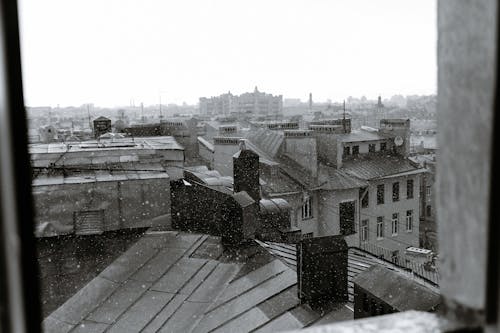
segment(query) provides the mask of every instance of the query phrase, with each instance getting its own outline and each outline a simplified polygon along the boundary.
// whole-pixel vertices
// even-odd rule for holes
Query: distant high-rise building
[[[313,101],[312,98],[312,93],[310,93],[309,96],[309,110],[312,110]]]
[[[233,95],[229,92],[216,97],[209,97],[211,98],[201,97],[199,101],[200,114],[213,115],[222,114],[227,115],[236,113],[237,114],[242,114],[247,113],[259,115],[276,115],[282,113],[283,103],[283,99],[282,95],[275,96],[271,94],[267,94],[263,92],[259,92],[256,86],[252,93],[245,93],[238,96]]]

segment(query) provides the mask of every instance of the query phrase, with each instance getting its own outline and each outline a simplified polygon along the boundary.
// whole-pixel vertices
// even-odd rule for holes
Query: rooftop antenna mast
[[[344,133],[346,132],[346,114],[345,103],[345,99],[343,102],[343,123],[342,121]]]
[[[91,105],[87,104],[87,111],[88,115],[89,127],[90,128],[92,132],[92,136],[94,136],[94,131],[91,121],[90,110],[90,106]]]
[[[160,92],[159,101],[159,107],[160,117],[159,115],[160,122],[161,124],[163,116],[162,115],[162,103],[161,98],[161,94]]]

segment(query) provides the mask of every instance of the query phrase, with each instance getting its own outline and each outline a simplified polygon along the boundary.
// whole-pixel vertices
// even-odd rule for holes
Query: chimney
[[[233,158],[234,154],[238,152],[241,138],[235,137],[213,137],[214,144],[213,165],[215,170],[219,172],[224,176],[229,176],[233,175]]]
[[[298,296],[302,304],[307,302],[312,308],[321,307],[332,302],[344,302],[348,301],[348,246],[343,236],[338,235],[305,239],[297,243],[297,264]]]
[[[259,168],[259,155],[246,148],[245,140],[240,140],[239,145],[240,149],[237,153],[233,155],[233,166],[234,192],[237,193],[243,191],[247,192],[248,195],[258,203],[260,200]]]
[[[316,138],[312,136],[312,131],[308,130],[287,130],[283,132],[285,137],[284,153],[290,158],[300,165],[303,168],[310,172],[312,177],[316,178],[318,174],[318,156]]]

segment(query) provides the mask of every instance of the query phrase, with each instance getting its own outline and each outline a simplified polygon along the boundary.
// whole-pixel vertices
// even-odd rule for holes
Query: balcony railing
[[[415,262],[414,259],[397,253],[396,251],[392,251],[368,242],[362,242],[358,248],[383,260],[389,262],[407,271],[412,273],[416,276],[425,280],[435,286],[439,286],[439,273],[437,267],[431,262],[423,264]]]

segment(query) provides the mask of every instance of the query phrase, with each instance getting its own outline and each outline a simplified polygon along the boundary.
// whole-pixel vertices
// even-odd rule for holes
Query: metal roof
[[[124,138],[114,138],[111,140],[92,140],[70,144],[62,142],[48,143],[38,143],[29,145],[29,149],[32,159],[43,158],[45,157],[36,154],[55,153],[67,153],[86,152],[112,150],[139,150],[143,149],[176,150],[183,150],[184,148],[178,144],[174,137],[170,136],[157,136],[153,137],[146,137],[132,138],[128,137]]]
[[[378,154],[374,155],[360,155],[357,157],[343,162],[342,166],[340,170],[349,175],[360,179],[367,180],[379,178],[419,170],[419,168],[414,167],[408,159],[398,155],[390,154]]]
[[[340,134],[338,139],[342,142],[357,142],[370,141],[385,140],[388,138],[375,132],[364,130],[355,130],[350,133],[346,134]]]
[[[272,160],[276,158],[284,139],[284,135],[279,131],[273,131],[265,129],[259,129],[255,131],[250,131],[246,134],[246,138],[252,143],[267,154],[270,160]]]
[[[281,155],[278,160],[280,163],[279,167],[283,172],[289,176],[298,183],[307,188],[310,188],[318,186],[317,178],[312,177],[311,173],[301,166],[291,158],[285,155]]]
[[[323,190],[343,190],[347,189],[358,188],[368,186],[368,182],[364,180],[354,177],[345,172],[344,170],[333,167],[320,164],[318,174],[320,186],[319,184],[319,188]]]
[[[272,199],[261,199],[259,203],[260,205],[260,213],[263,214],[278,214],[284,211],[290,211],[292,208],[289,203],[285,200],[281,198],[274,198]]]
[[[273,175],[269,175],[266,173],[261,173],[260,175],[264,182],[262,185],[263,191],[271,195],[287,194],[292,193],[298,192],[302,192],[303,188],[300,183],[296,181],[289,176],[284,173],[280,170],[277,170],[277,173]]]
[[[359,286],[373,295],[399,311],[415,310],[424,311],[435,310],[437,306],[441,303],[439,294],[434,292],[422,285],[394,271],[378,265],[374,265],[354,278],[354,284]]]
[[[171,231],[148,233],[89,283],[43,321],[44,332],[88,331],[93,332],[212,332],[265,332],[298,329],[315,324],[324,316],[307,305],[301,305],[297,295],[297,276],[295,271],[271,256],[258,244],[249,249],[241,249],[234,253],[222,252],[222,247],[217,237]],[[342,305],[329,312],[328,321],[339,321],[353,318],[353,312]]]
[[[143,165],[139,164],[136,165],[132,164],[128,169],[94,170],[88,169],[75,172],[70,169],[67,170],[68,176],[65,177],[61,175],[50,175],[43,173],[37,175],[32,181],[32,187],[71,184],[79,184],[99,182],[111,182],[133,180],[142,179],[140,180],[169,178],[169,176],[163,167],[159,164],[147,164]]]
[[[358,275],[375,265],[377,266],[384,267],[389,271],[396,272],[401,275],[402,279],[410,280],[424,288],[436,294],[439,293],[438,289],[422,279],[416,276],[412,273],[404,270],[389,262],[380,259],[364,251],[354,248],[348,248],[348,295],[350,303],[354,301],[354,280]],[[295,244],[285,244],[283,243],[255,241],[277,258],[283,261],[286,265],[295,270],[297,266],[297,250]],[[366,290],[371,291],[371,289]]]

